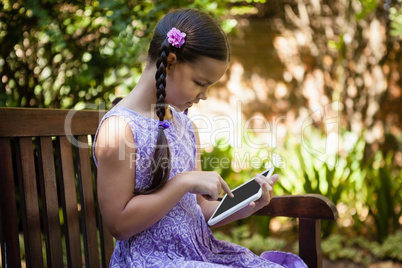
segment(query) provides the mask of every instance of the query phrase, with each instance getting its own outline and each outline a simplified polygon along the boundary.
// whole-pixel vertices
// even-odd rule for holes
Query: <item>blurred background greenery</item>
[[[262,140],[265,147],[248,146],[246,141],[239,146],[217,136],[210,146],[203,148],[203,169],[219,171],[232,188],[237,186],[268,165],[275,165],[280,176],[275,190],[276,194],[320,193],[331,199],[337,206],[341,216],[337,223],[323,222],[324,256],[333,261],[342,259],[363,267],[379,260],[402,262],[402,133],[402,104],[401,53],[402,19],[401,0],[351,0],[329,1],[305,0],[245,0],[141,1],[137,0],[121,1],[0,0],[0,106],[15,107],[35,107],[87,109],[109,109],[113,100],[119,96],[124,96],[136,85],[145,63],[145,57],[154,24],[170,9],[184,7],[198,8],[207,12],[217,19],[227,33],[232,46],[232,60],[228,72],[218,85],[210,91],[210,107],[192,109],[190,116],[214,110],[210,117],[239,112],[232,109],[237,100],[241,100],[241,120],[259,117],[279,124],[273,142],[266,142],[266,137],[258,131],[258,120],[247,130],[248,140]],[[257,252],[268,248],[294,251],[295,239],[294,230],[295,224],[292,220],[253,217],[230,224],[229,228],[214,230],[217,236],[242,244]],[[227,159],[228,165],[212,165],[209,159]],[[258,165],[253,165],[247,161],[254,158],[266,159]],[[301,127],[310,120],[308,131]],[[327,150],[330,144],[336,150]],[[240,169],[238,163],[239,159],[243,161]]]

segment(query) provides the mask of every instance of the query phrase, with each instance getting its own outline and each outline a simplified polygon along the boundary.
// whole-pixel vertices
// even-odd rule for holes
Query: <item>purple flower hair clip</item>
[[[186,33],[182,32],[174,27],[167,33],[167,38],[169,43],[173,46],[180,48],[185,42]]]
[[[167,128],[169,128],[169,123],[165,121],[159,121],[158,125],[158,129],[163,129],[163,130]]]

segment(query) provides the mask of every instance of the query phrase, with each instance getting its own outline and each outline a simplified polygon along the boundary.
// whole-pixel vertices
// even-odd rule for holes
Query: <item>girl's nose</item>
[[[205,91],[201,92],[200,92],[198,96],[197,95],[198,99],[206,100],[208,96],[207,97],[207,92]]]

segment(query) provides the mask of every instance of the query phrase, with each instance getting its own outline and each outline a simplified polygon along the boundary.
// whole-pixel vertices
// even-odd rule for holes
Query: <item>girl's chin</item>
[[[181,111],[182,112],[189,108],[193,106],[193,103],[189,102],[188,102],[184,104],[176,107],[177,106],[174,106],[176,109]]]

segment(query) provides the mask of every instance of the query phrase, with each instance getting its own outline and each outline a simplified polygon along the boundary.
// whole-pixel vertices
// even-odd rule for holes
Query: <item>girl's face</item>
[[[217,82],[221,78],[228,68],[228,64],[226,61],[222,61],[206,57],[202,57],[193,63],[180,63],[176,61],[168,66],[166,81],[166,95],[165,102],[182,111],[190,107],[195,103],[198,103],[200,99],[205,100],[207,99],[207,91],[209,87]]]

